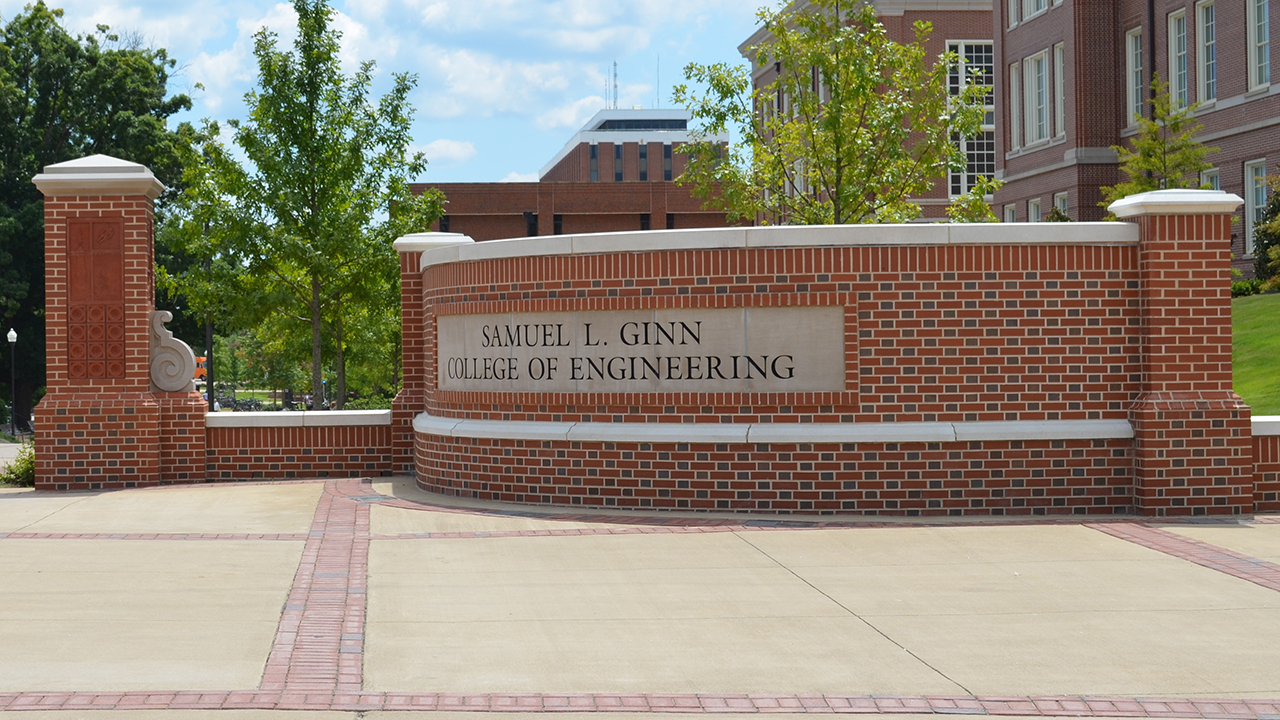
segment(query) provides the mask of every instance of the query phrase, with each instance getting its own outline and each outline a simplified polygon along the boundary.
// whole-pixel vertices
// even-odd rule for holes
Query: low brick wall
[[[390,411],[348,411],[344,412],[296,412],[220,413],[207,415],[206,442],[207,461],[205,481],[334,477],[364,477],[390,475],[392,470]]]
[[[1255,473],[1255,512],[1280,512],[1280,416],[1254,417],[1253,422],[1253,458]]]

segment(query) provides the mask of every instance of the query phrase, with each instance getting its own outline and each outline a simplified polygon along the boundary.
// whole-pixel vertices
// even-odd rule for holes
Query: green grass
[[[1233,302],[1233,388],[1252,408],[1252,415],[1280,415],[1280,293],[1237,298]]]

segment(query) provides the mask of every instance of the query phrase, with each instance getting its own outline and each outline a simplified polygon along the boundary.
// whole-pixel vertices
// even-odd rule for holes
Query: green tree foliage
[[[1258,279],[1265,281],[1263,287],[1264,291],[1268,291],[1280,289],[1280,176],[1269,181],[1270,186],[1266,205],[1261,215],[1260,222],[1255,224],[1254,233],[1255,274]]]
[[[40,2],[29,5],[0,29],[0,183],[0,333],[11,326],[19,332],[17,407],[20,418],[30,410],[33,393],[44,384],[44,285],[43,198],[30,180],[47,165],[100,153],[147,165],[170,188],[181,178],[180,150],[191,128],[168,129],[168,117],[192,106],[186,95],[169,95],[168,82],[175,65],[164,50],[147,48],[135,39],[122,39],[102,25],[94,35],[69,35],[60,23],[63,13]]]
[[[685,67],[686,83],[675,87],[675,101],[690,109],[703,139],[682,147],[690,161],[680,180],[711,207],[725,211],[732,220],[747,219],[804,224],[899,222],[915,218],[920,210],[908,198],[926,193],[950,168],[963,166],[964,158],[952,140],[952,132],[965,136],[977,131],[988,87],[972,82],[952,96],[947,88],[948,70],[959,60],[952,53],[929,59],[923,46],[932,29],[928,23],[915,23],[915,41],[901,44],[890,39],[871,5],[857,0],[814,0],[801,10],[792,2],[777,10],[761,9],[759,16],[769,39],[752,49],[759,65],[778,65],[780,76],[768,86],[753,90],[748,67],[720,63]],[[731,133],[741,140],[725,149],[713,136]]]
[[[1199,172],[1212,167],[1203,159],[1217,148],[1204,147],[1196,138],[1203,125],[1194,119],[1193,113],[1198,105],[1194,104],[1181,108],[1174,108],[1166,85],[1157,74],[1152,77],[1156,92],[1152,100],[1152,117],[1138,117],[1138,132],[1131,140],[1132,147],[1112,146],[1119,156],[1121,169],[1127,178],[1124,182],[1100,188],[1105,199],[1099,205],[1105,208],[1115,201],[1134,194],[1161,189],[1184,188],[1197,188],[1201,186]]]
[[[980,176],[976,184],[966,193],[954,199],[946,210],[949,221],[953,223],[992,223],[1000,221],[991,207],[989,200],[1005,183],[997,179]]]
[[[294,0],[299,34],[291,51],[280,48],[277,35],[264,29],[256,33],[254,52],[258,65],[257,87],[245,96],[249,114],[244,122],[228,121],[236,151],[224,144],[221,127],[210,122],[188,168],[189,191],[184,198],[185,220],[180,231],[186,254],[207,260],[176,279],[196,307],[243,327],[259,324],[271,314],[289,319],[307,331],[311,387],[316,393],[322,385],[326,354],[333,360],[338,408],[345,395],[350,338],[363,336],[366,328],[352,328],[358,318],[385,328],[398,324],[398,258],[390,243],[400,235],[424,229],[441,213],[442,197],[437,193],[411,195],[407,179],[423,172],[427,161],[420,153],[409,155],[411,107],[407,101],[417,76],[396,73],[390,91],[375,102],[369,97],[374,63],[365,61],[352,76],[345,75],[338,61],[340,34],[331,27],[333,11],[324,0]]]

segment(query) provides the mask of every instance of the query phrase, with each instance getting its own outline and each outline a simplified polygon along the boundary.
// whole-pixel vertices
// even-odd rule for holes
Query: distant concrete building
[[[683,172],[687,158],[674,150],[689,141],[689,113],[684,110],[601,110],[542,169],[537,183],[448,183],[413,185],[415,193],[430,186],[441,190],[447,198],[446,214],[432,228],[436,230],[463,233],[479,241],[512,237],[638,230],[726,227],[725,213],[703,210],[701,201],[691,197],[690,188],[677,186],[673,181]]]

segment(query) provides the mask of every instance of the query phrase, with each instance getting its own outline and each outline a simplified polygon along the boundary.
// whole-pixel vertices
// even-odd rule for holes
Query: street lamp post
[[[11,436],[16,437],[16,362],[15,358],[16,354],[16,348],[17,334],[15,330],[11,328],[6,335],[9,342],[11,350],[11,380],[10,384],[11,394]]]

